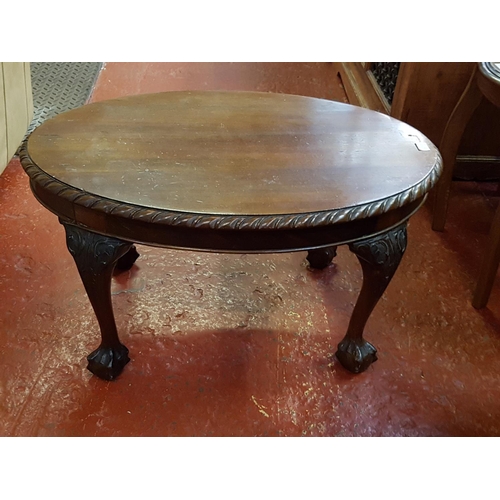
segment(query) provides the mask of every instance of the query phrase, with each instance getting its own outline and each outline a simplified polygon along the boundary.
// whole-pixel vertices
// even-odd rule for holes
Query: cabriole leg
[[[105,380],[113,380],[118,376],[129,361],[128,350],[119,340],[113,313],[110,288],[112,275],[116,262],[130,250],[132,243],[93,233],[69,224],[63,223],[66,231],[67,246],[75,261],[84,286],[99,323],[102,338],[100,346],[88,356],[88,368],[92,373]]]
[[[336,355],[342,365],[348,370],[354,373],[360,373],[367,369],[370,364],[377,360],[375,347],[363,339],[363,331],[369,317],[391,280],[401,260],[406,248],[407,241],[406,222],[396,228],[387,232],[372,238],[355,242],[349,245],[350,250],[356,255],[362,267],[363,275],[363,282],[361,291],[352,314],[346,335],[343,340],[339,343]]]

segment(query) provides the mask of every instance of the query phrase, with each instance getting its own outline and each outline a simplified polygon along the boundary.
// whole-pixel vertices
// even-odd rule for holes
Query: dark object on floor
[[[311,268],[320,270],[325,268],[331,263],[337,252],[337,247],[328,247],[330,248],[314,249],[309,250],[306,258]]]
[[[128,251],[128,252],[118,259],[116,263],[115,269],[121,271],[125,271],[130,269],[133,265],[140,255],[137,250],[134,244]]]

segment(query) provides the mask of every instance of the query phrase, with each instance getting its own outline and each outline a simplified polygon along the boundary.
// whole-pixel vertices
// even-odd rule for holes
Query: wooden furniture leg
[[[464,132],[467,124],[480,103],[483,95],[477,84],[477,64],[465,90],[450,116],[444,131],[439,147],[443,160],[443,171],[435,189],[434,207],[433,214],[432,229],[436,231],[443,231],[446,220],[450,190],[457,153]]]
[[[487,244],[486,250],[482,258],[481,266],[479,276],[474,293],[472,304],[475,308],[479,309],[485,307],[488,301],[500,261],[500,204],[499,204],[492,222]]]
[[[360,294],[353,311],[346,335],[338,345],[336,355],[342,365],[348,370],[354,373],[359,373],[367,369],[371,363],[377,360],[375,347],[363,339],[363,330],[370,315],[392,278],[401,260],[406,248],[407,240],[406,223],[373,238],[354,242],[349,245],[350,250],[356,255],[362,267],[363,273],[363,282]]]
[[[312,269],[324,269],[330,264],[337,253],[337,246],[334,246],[326,248],[314,249],[309,250],[306,258],[309,264]]]
[[[102,338],[100,346],[88,356],[88,368],[92,373],[105,380],[113,380],[118,376],[129,361],[128,350],[119,340],[112,307],[110,287],[113,270],[117,261],[131,251],[132,243],[90,232],[61,221],[66,231],[67,246],[74,259],[86,291],[99,323]]]

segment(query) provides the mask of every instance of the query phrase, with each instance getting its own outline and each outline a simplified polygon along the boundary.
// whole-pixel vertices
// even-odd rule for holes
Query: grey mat
[[[33,92],[34,117],[28,129],[28,134],[46,120],[60,113],[80,106],[86,103],[91,94],[103,63],[99,62],[38,62],[30,64]]]

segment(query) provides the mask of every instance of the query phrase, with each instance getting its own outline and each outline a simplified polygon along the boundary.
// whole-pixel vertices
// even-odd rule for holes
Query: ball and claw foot
[[[338,345],[338,349],[335,355],[343,366],[345,368],[351,372],[357,374],[366,370],[371,364],[377,360],[377,350],[373,345],[363,339],[358,341],[356,340],[347,338],[342,340]]]
[[[115,379],[122,371],[124,367],[131,359],[128,357],[129,349],[120,343],[118,347],[100,347],[87,356],[88,364],[87,369],[101,379],[110,381]]]
[[[126,271],[130,269],[140,255],[137,250],[134,244],[128,251],[128,252],[118,259],[114,268],[119,271]]]
[[[326,268],[330,264],[337,253],[336,251],[337,247],[330,247],[326,248],[314,249],[308,251],[307,260],[311,269],[316,269],[320,270]]]

